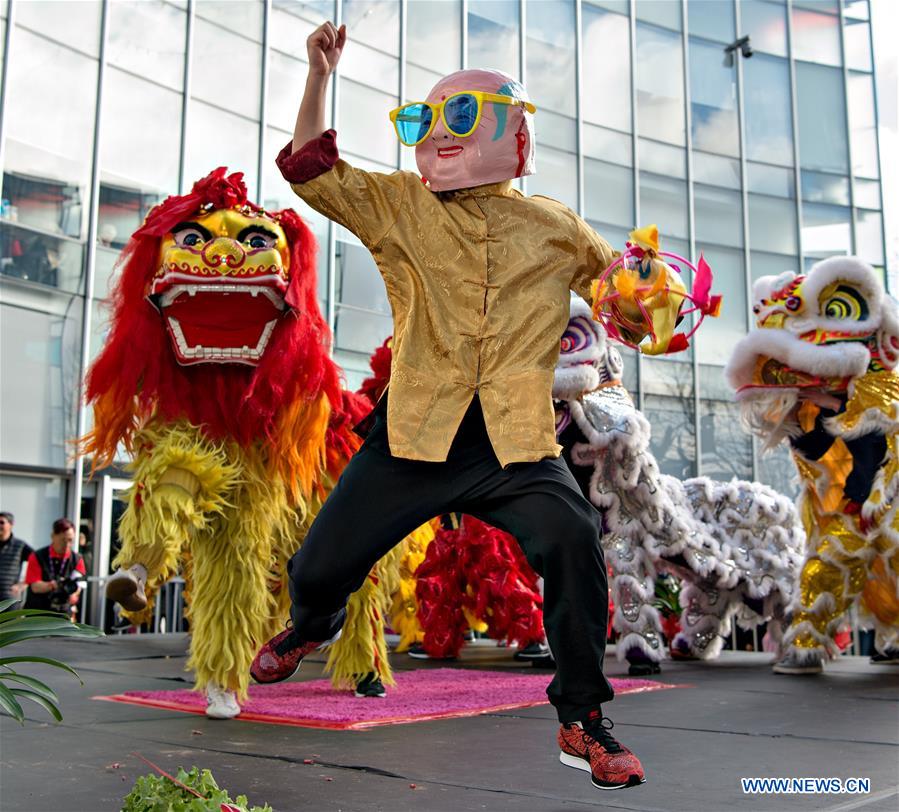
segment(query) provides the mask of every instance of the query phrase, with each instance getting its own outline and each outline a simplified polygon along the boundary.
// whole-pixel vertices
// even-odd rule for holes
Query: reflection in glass
[[[575,80],[575,4],[561,0],[530,0],[527,4],[527,85],[530,96],[538,108],[548,109],[572,117],[576,115]]]
[[[0,225],[0,272],[5,277],[77,293],[82,289],[83,254],[83,242],[53,236],[28,228],[3,222]]]
[[[848,147],[846,124],[845,86],[841,69],[799,62],[796,65],[797,102],[799,123],[800,157],[802,168],[848,173]]]
[[[251,199],[257,198],[259,125],[242,117],[219,109],[193,98],[189,105],[185,174],[185,182],[189,186],[219,166],[227,166],[230,172],[240,171],[244,173],[244,179]],[[210,137],[217,133],[227,133],[227,138]]]
[[[378,49],[388,54],[398,54],[399,32],[399,3],[389,2],[380,2],[376,0],[342,0],[343,22],[346,24],[349,38]]]
[[[252,42],[198,16],[194,28],[194,42],[192,51],[191,96],[212,103],[225,110],[258,120],[260,108],[261,66],[262,49],[260,43]],[[227,61],[222,60],[222,53],[227,54]],[[205,133],[207,139],[213,134]],[[193,129],[193,121],[188,128]]]
[[[341,350],[351,351],[364,354],[366,359],[386,338],[392,334],[393,326],[392,318],[388,316],[360,311],[338,303],[336,311],[335,337],[336,347]]]
[[[263,16],[263,4],[256,2],[233,2],[233,0],[201,0],[196,6],[196,14],[198,18],[207,20],[222,28],[258,42],[261,41]]]
[[[582,91],[583,105],[582,116],[585,122],[591,122],[627,132],[631,132],[631,95],[629,18],[609,12],[585,3],[582,8]]]
[[[792,117],[790,95],[790,75],[787,61],[756,53],[750,60],[744,60],[744,94],[747,155],[749,159],[784,165],[793,165]]]
[[[602,161],[584,158],[584,185],[585,217],[599,224],[599,230],[607,239],[612,240],[606,233],[606,226],[619,226],[625,233],[633,227],[634,202],[633,195],[633,172],[629,168]],[[623,242],[617,242],[612,244],[619,249],[623,248]]]
[[[762,194],[782,197],[795,198],[795,174],[793,170],[752,162],[748,162],[748,188],[750,192],[756,192]]]
[[[35,32],[40,32],[43,36],[84,52],[96,58],[99,54],[99,44],[101,0],[82,0],[76,3],[69,0],[43,0],[39,2],[17,2],[14,18],[15,24]],[[17,39],[15,47],[17,60],[22,56],[21,42]]]
[[[848,177],[837,175],[813,172],[803,170],[801,174],[802,200],[818,203],[831,203],[845,206],[849,205],[849,181]]]
[[[183,82],[186,15],[185,11],[161,0],[144,0],[144,2],[113,2],[108,5],[108,39],[106,53],[109,63],[177,90],[181,91]]]
[[[638,141],[638,159],[641,170],[678,178],[686,178],[686,151],[682,148],[646,139],[641,137]]]
[[[717,45],[708,44],[690,37],[690,77],[692,138],[694,148],[716,153],[734,156],[739,156],[739,138],[736,105],[736,67],[725,67],[722,61],[722,49]]]
[[[581,140],[582,150],[586,156],[594,157],[623,166],[632,166],[633,162],[632,151],[632,137],[612,130],[584,123],[582,127]]]
[[[461,0],[445,0],[439,3],[431,2],[413,2],[407,4],[406,27],[406,59],[411,62],[445,74],[459,69],[461,64],[461,37],[462,5]]]
[[[644,373],[648,365],[660,365],[666,368],[679,371],[685,382],[676,397],[667,397],[645,394],[643,411],[652,428],[650,449],[656,458],[661,472],[682,479],[696,476],[695,412],[692,385],[692,372],[687,365],[648,359],[643,365]]]
[[[424,100],[438,81],[442,78],[443,74],[427,70],[409,63],[406,70],[405,82],[406,88],[406,101],[413,100]],[[414,156],[414,150],[405,150],[400,154]]]
[[[781,3],[773,3],[766,0],[742,0],[738,4],[741,21],[741,34],[750,36],[752,48],[756,51],[762,51],[781,56],[787,56],[785,5]]]
[[[709,184],[731,188],[740,187],[740,166],[738,160],[693,150],[693,177],[696,182]]]
[[[266,118],[268,123],[287,131],[292,131],[296,117],[299,101],[302,97],[308,66],[306,62],[275,50],[269,50],[269,72],[267,90]],[[325,103],[326,121],[330,116],[331,108],[330,99]],[[275,152],[270,158],[274,159]]]
[[[836,66],[841,65],[841,48],[839,24],[838,18],[830,14],[821,14],[793,6],[792,13],[793,58],[796,59]]]
[[[857,178],[855,180],[854,197],[856,205],[862,207],[870,209],[879,209],[882,207],[881,198],[880,183],[875,180],[868,180]]]
[[[3,176],[3,219],[8,222],[21,224],[50,234],[63,235],[77,239],[81,236],[81,228],[84,189],[80,186],[41,178],[36,178],[14,172],[6,172]]]
[[[783,442],[773,450],[759,455],[758,466],[758,480],[787,496],[796,496],[799,492],[799,482],[797,470],[787,447]]]
[[[399,74],[399,60],[395,57],[360,43],[353,43],[353,47],[346,49],[340,63],[340,76],[386,91],[398,92]]]
[[[78,400],[78,384],[81,332],[81,302],[74,300],[53,302],[59,312],[47,313],[0,304],[0,364],[6,385],[0,388],[0,434],[3,438],[3,458],[27,465],[58,468],[67,468],[70,451],[68,440],[75,435],[74,418]]]
[[[881,212],[860,209],[856,209],[856,248],[855,253],[864,260],[876,266],[882,266],[884,262],[883,233],[883,216]]]
[[[694,185],[695,235],[698,247],[707,242],[736,247],[743,245],[742,224],[742,205],[740,192],[728,189],[698,184]]]
[[[754,250],[763,250],[768,252],[792,255],[798,254],[798,245],[796,217],[796,204],[792,200],[751,193],[748,197],[749,205],[749,224],[750,244]]]
[[[82,236],[86,220],[79,206],[70,205],[70,201],[86,201],[91,160],[97,83],[97,61],[18,28],[15,32],[15,59],[10,60],[4,121],[5,153],[4,171],[35,182],[61,188],[76,187],[73,192],[66,191],[63,198],[48,198],[40,208],[53,211],[51,220],[40,222],[24,219],[24,212],[19,212],[19,220],[71,236]],[[4,199],[9,197],[4,186]]]
[[[640,134],[658,140],[680,145],[685,145],[685,124],[682,39],[679,34],[638,22],[637,29],[637,50],[640,56],[636,61],[638,124]]]
[[[681,2],[670,2],[670,0],[636,0],[636,19],[678,31],[682,29],[681,9]]]
[[[182,95],[110,66],[106,70],[103,89],[105,109],[115,111],[115,115],[103,115],[100,138],[102,178],[119,186],[171,194],[177,192],[180,155]],[[158,122],[160,126],[147,126],[150,120]]]
[[[728,481],[733,478],[752,480],[752,446],[751,437],[742,426],[738,405],[730,400],[704,400],[700,400],[700,424],[702,456],[700,473],[715,480]],[[721,368],[717,367],[718,374],[723,376]]]
[[[468,0],[468,63],[470,67],[500,70],[516,78],[520,78],[519,6],[517,2],[507,2],[507,0]]]
[[[337,262],[336,295],[341,304],[376,312],[386,316],[391,316],[391,310],[387,298],[385,285],[370,252],[361,245],[339,241],[337,245]]]
[[[101,183],[98,216],[98,241],[102,246],[119,249],[124,248],[131,234],[138,229],[151,208],[162,200],[164,196],[161,192],[144,192],[129,186],[117,186],[107,182]]]
[[[688,239],[686,182],[669,177],[640,171],[639,184],[641,224],[657,223],[660,227],[663,250],[674,250],[681,253],[672,247],[670,238]]]
[[[694,344],[698,359],[703,363],[725,364],[734,346],[748,330],[745,276],[742,249],[728,248],[697,240],[697,252],[701,252],[713,270],[713,292],[723,296],[720,317],[706,319],[698,331]]]
[[[845,46],[846,50],[845,57],[847,67],[855,70],[872,71],[871,37],[870,26],[868,22],[853,20],[847,17],[844,18]]]
[[[710,3],[706,0],[688,0],[687,4],[688,16],[688,30],[691,35],[695,35],[725,43],[731,43],[735,37],[735,22],[734,5],[732,0],[725,0],[721,2]]]
[[[340,84],[338,121],[354,122],[356,126],[349,126],[341,130],[341,149],[376,161],[387,166],[396,166],[397,156],[397,141],[387,114],[396,104],[396,96],[380,92],[344,78]]]
[[[806,257],[819,259],[834,255],[847,255],[852,253],[850,212],[847,207],[818,204],[804,203],[802,211],[803,220],[802,233],[803,250]]]
[[[798,255],[785,255],[753,250],[750,257],[751,267],[751,278],[753,282],[762,276],[777,276],[786,271],[800,272]]]
[[[577,162],[574,155],[538,143],[536,152],[537,170],[536,174],[528,178],[527,189],[530,195],[539,194],[558,200],[574,210],[578,209],[577,178]]]
[[[848,92],[849,113],[852,130],[852,163],[853,173],[868,178],[878,178],[878,159],[873,76],[852,71],[849,75]]]
[[[534,121],[538,141],[554,147],[574,153],[577,149],[577,129],[575,119],[560,115],[547,110],[540,110]]]

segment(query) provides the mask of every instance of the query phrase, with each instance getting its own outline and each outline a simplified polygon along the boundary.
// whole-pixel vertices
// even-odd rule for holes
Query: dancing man
[[[645,778],[638,758],[613,738],[602,707],[614,694],[602,671],[607,622],[608,591],[598,515],[559,456],[551,391],[561,336],[569,320],[569,288],[587,299],[592,282],[615,258],[611,247],[565,206],[551,199],[526,197],[512,187],[512,179],[535,172],[531,119],[536,110],[520,84],[506,74],[483,70],[461,70],[438,81],[425,102],[407,104],[389,114],[401,143],[415,147],[419,175],[401,171],[387,175],[359,170],[339,158],[334,130],[325,131],[325,90],[346,42],[346,30],[325,22],[307,40],[309,72],[292,142],[277,157],[279,168],[296,193],[313,208],[354,233],[373,256],[385,282],[394,317],[394,351],[390,386],[371,416],[366,442],[348,465],[289,566],[292,627],[273,638],[258,653],[251,672],[257,682],[274,683],[294,675],[303,657],[340,633],[349,594],[360,587],[375,562],[423,522],[446,512],[468,513],[515,535],[533,568],[545,578],[544,615],[547,636],[559,668],[546,693],[559,714],[561,763],[589,772],[596,788],[615,789],[641,784]],[[359,532],[358,517],[365,511],[365,532]]]

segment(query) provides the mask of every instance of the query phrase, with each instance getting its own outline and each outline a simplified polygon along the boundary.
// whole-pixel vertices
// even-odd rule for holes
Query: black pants
[[[549,459],[502,468],[492,450],[477,397],[463,420],[445,463],[420,462],[390,456],[383,405],[376,412],[373,426],[362,448],[352,459],[312,525],[304,543],[289,565],[293,626],[301,638],[313,641],[330,639],[344,623],[347,597],[361,586],[374,563],[421,524],[446,512],[467,513],[515,535],[533,569],[544,578],[544,625],[558,667],[547,693],[562,722],[579,721],[614,696],[602,670],[608,615],[608,583],[601,546],[599,514],[583,496],[563,459]]]

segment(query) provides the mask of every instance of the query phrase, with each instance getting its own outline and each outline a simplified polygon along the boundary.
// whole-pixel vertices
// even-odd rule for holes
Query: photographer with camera
[[[81,591],[78,581],[87,575],[83,559],[72,547],[75,537],[75,528],[72,522],[65,518],[59,518],[53,524],[50,545],[32,553],[28,561],[25,580],[30,590],[24,608],[45,609],[74,617]]]

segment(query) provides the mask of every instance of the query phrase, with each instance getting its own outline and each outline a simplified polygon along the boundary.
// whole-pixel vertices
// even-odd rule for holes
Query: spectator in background
[[[29,558],[25,579],[30,591],[24,607],[55,611],[72,617],[76,613],[81,591],[78,581],[87,574],[83,558],[72,550],[75,537],[75,527],[68,518],[59,518],[52,524],[51,545],[33,552]]]
[[[0,601],[12,598],[20,599],[25,589],[25,584],[22,575],[22,568],[33,552],[26,542],[14,535],[13,528],[15,519],[11,512],[3,511],[0,515]],[[15,604],[9,608],[16,608]]]

